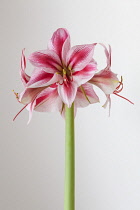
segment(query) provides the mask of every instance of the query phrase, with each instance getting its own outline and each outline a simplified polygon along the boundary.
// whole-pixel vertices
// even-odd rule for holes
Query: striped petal
[[[69,82],[67,83],[63,83],[61,86],[59,83],[58,88],[58,92],[61,98],[64,103],[65,104],[69,107],[71,107],[72,104],[75,99],[76,94],[77,90],[77,84],[73,82]]]
[[[115,91],[117,86],[118,86],[119,82],[118,77],[117,79],[117,74],[114,73],[110,70],[103,70],[101,71],[93,76],[93,77],[89,82],[97,86],[106,94],[111,94]]]
[[[78,45],[71,48],[68,53],[67,58],[67,66],[71,69],[75,71],[79,71],[86,67],[90,62],[91,61],[93,56],[94,48],[96,44],[88,44],[86,45]]]
[[[62,59],[62,52],[63,46],[65,42],[67,39],[68,37],[69,39],[69,34],[67,30],[63,28],[60,28],[56,30],[53,35],[48,45],[48,49],[55,51],[55,53],[60,57],[58,58]],[[65,47],[63,48],[67,48],[70,42],[70,40],[68,44],[68,40],[67,43]],[[63,51],[65,51],[64,49]]]
[[[73,78],[74,82],[76,82],[78,86],[79,86],[85,83],[91,79],[94,75],[97,69],[96,63],[92,62],[93,63],[89,63],[83,70],[74,72],[73,74]]]
[[[99,98],[98,97],[93,89],[92,85],[87,83],[78,88],[75,100],[75,102],[74,102],[76,107],[85,107],[89,105],[90,104],[91,104],[99,102]]]
[[[36,111],[43,112],[49,112],[60,111],[62,108],[62,101],[59,95],[58,94],[57,88],[54,88],[48,87],[39,94],[36,99],[36,104],[34,108]]]
[[[19,94],[19,102],[21,102],[21,103],[26,105],[27,104],[31,103],[37,96],[44,88],[45,87],[40,87],[38,88],[26,88],[23,92]]]
[[[62,61],[63,65],[67,66],[66,65],[67,59],[67,55],[70,49],[70,37],[68,36],[63,45],[62,50]]]
[[[28,83],[27,82],[27,87],[33,88],[40,87],[47,85],[48,81],[50,81],[52,79],[53,75],[53,74],[45,72],[43,69],[44,68],[35,68]]]
[[[43,87],[51,85],[58,82],[61,79],[61,75],[57,74],[58,73],[53,74],[45,72],[44,69],[38,68],[36,68],[33,73],[30,80],[27,85],[28,88],[32,88]]]
[[[32,53],[29,57],[28,60],[29,58],[29,60],[34,66],[39,67],[46,67],[46,71],[49,73],[54,73],[61,69],[61,62],[59,57],[54,51],[48,50],[43,50],[45,51],[40,51]]]

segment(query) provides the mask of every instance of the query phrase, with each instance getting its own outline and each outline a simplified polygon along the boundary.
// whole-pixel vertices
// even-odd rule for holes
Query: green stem
[[[75,208],[75,154],[74,135],[74,104],[72,104],[71,108],[66,107],[65,114],[65,187],[64,206],[64,210],[74,210]]]

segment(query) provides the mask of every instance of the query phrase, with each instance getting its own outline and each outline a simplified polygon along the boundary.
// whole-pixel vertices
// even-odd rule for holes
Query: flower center
[[[72,72],[72,70],[70,68],[64,67],[63,67],[61,71],[61,72],[58,73],[62,76],[63,80],[62,84],[64,84],[69,85],[67,84],[73,81]]]
[[[72,76],[72,70],[71,70],[68,68],[64,67],[62,70],[62,73],[63,77],[67,77],[69,80]]]

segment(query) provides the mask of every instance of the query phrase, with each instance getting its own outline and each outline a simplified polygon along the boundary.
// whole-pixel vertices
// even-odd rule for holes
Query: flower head
[[[25,105],[15,117],[16,118],[21,111],[25,108],[27,108],[29,112],[29,122],[31,119],[33,110],[42,112],[46,112],[59,111],[63,116],[65,113],[65,104],[70,108],[74,101],[75,110],[75,114],[78,107],[84,107],[100,101],[94,90],[92,84],[98,86],[105,94],[107,98],[104,107],[109,103],[109,106],[111,106],[111,102],[110,95],[114,94],[123,98],[127,100],[132,103],[132,102],[125,98],[119,95],[119,93],[123,87],[123,82],[118,79],[116,74],[111,71],[111,48],[109,45],[109,51],[104,44],[100,44],[104,49],[107,61],[107,66],[101,71],[97,72],[97,64],[93,58],[94,49],[96,45],[96,43],[91,44],[79,45],[71,47],[70,40],[70,36],[67,30],[62,28],[55,31],[52,37],[49,42],[47,49],[43,50],[37,51],[31,54],[28,59],[34,67],[33,72],[31,76],[27,75],[25,71],[26,67],[26,60],[24,54],[24,49],[22,52],[20,74],[21,80],[25,89],[21,94],[15,93],[16,97],[20,103]]]
[[[84,95],[81,97],[81,90],[85,88],[88,95],[94,99],[90,101],[98,102],[99,100],[97,95],[93,91],[90,84],[86,84],[94,75],[97,70],[97,66],[93,59],[94,50],[96,43],[92,44],[79,45],[72,47],[70,45],[70,37],[68,31],[65,29],[61,28],[55,31],[50,41],[46,50],[42,50],[32,53],[28,58],[34,67],[32,75],[30,76],[25,73],[26,64],[26,60],[24,55],[24,51],[22,51],[21,65],[20,74],[22,82],[25,88],[23,92],[18,95],[18,101],[25,105],[30,112],[30,117],[33,110],[42,111],[62,111],[63,104],[65,104],[70,108],[72,104],[76,100],[75,107],[81,106],[78,99],[85,101],[85,97],[87,101],[87,97],[85,93],[82,93]]]

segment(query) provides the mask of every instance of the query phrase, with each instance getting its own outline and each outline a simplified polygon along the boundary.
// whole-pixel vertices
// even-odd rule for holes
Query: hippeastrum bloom
[[[106,95],[107,99],[103,107],[106,107],[109,102],[109,111],[111,106],[111,102],[110,95],[114,94],[128,100],[131,104],[132,102],[122,96],[118,94],[123,88],[122,76],[120,82],[116,74],[111,71],[111,46],[108,51],[104,44],[99,44],[103,46],[107,60],[107,64],[106,68],[98,72],[97,71],[97,64],[93,58],[93,54],[96,43],[92,44],[82,45],[78,45],[71,48],[70,45],[70,37],[68,31],[61,28],[55,31],[48,45],[47,50],[38,51],[33,53],[29,56],[29,61],[33,64],[34,68],[33,72],[31,76],[27,75],[25,71],[26,65],[26,60],[24,54],[24,50],[22,51],[21,66],[20,73],[21,79],[25,89],[22,93],[19,94],[15,93],[16,96],[19,102],[25,105],[19,113],[15,117],[26,107],[29,111],[29,122],[32,115],[33,110],[42,112],[46,112],[59,111],[63,116],[65,113],[65,104],[70,108],[74,101],[75,114],[78,107],[84,107],[90,104],[94,103],[99,102],[99,98],[94,91],[92,85],[93,84],[99,87]]]
[[[78,45],[71,48],[70,45],[70,38],[68,30],[59,28],[53,35],[48,45],[48,48],[49,49],[35,52],[29,56],[29,60],[35,67],[33,72],[31,76],[30,76],[25,73],[26,63],[25,56],[22,50],[21,66],[20,75],[25,89],[22,93],[18,94],[15,93],[20,103],[24,104],[30,112],[30,117],[33,110],[42,111],[58,111],[62,112],[65,103],[69,108],[75,100],[75,108],[80,107],[86,106],[90,103],[94,103],[99,101],[98,97],[95,93],[91,85],[85,83],[92,78],[96,71],[97,70],[95,60],[94,62],[93,56],[94,48],[96,44]]]
[[[45,88],[53,84],[57,84],[57,90],[60,97],[65,104],[70,108],[74,100],[77,92],[77,88],[91,79],[95,73],[96,69],[96,63],[92,61],[95,44],[79,45],[70,48],[70,37],[68,31],[65,29],[58,29],[53,35],[49,43],[47,50],[38,51],[33,53],[29,56],[29,60],[35,67],[35,69],[26,87],[27,87],[23,96],[22,95],[22,100],[26,99],[25,95],[29,90],[29,88]]]
[[[28,123],[30,122],[32,115],[33,110],[41,112],[48,112],[59,111],[64,117],[65,113],[65,105],[58,93],[57,87],[57,83],[51,85],[47,87],[35,88],[26,88],[21,94],[15,93],[16,97],[20,103],[22,103],[25,105],[15,117],[14,119],[16,118],[21,111],[25,108],[27,108],[29,112],[29,119]],[[100,101],[98,97],[94,91],[91,84],[86,83],[78,87],[74,103],[75,110],[75,114],[78,107],[85,107],[89,105]],[[26,64],[26,60],[24,55],[24,51],[22,51],[21,64],[20,75],[23,84],[25,88],[30,81],[31,77],[25,73]],[[39,71],[41,70],[39,69],[35,69]]]

